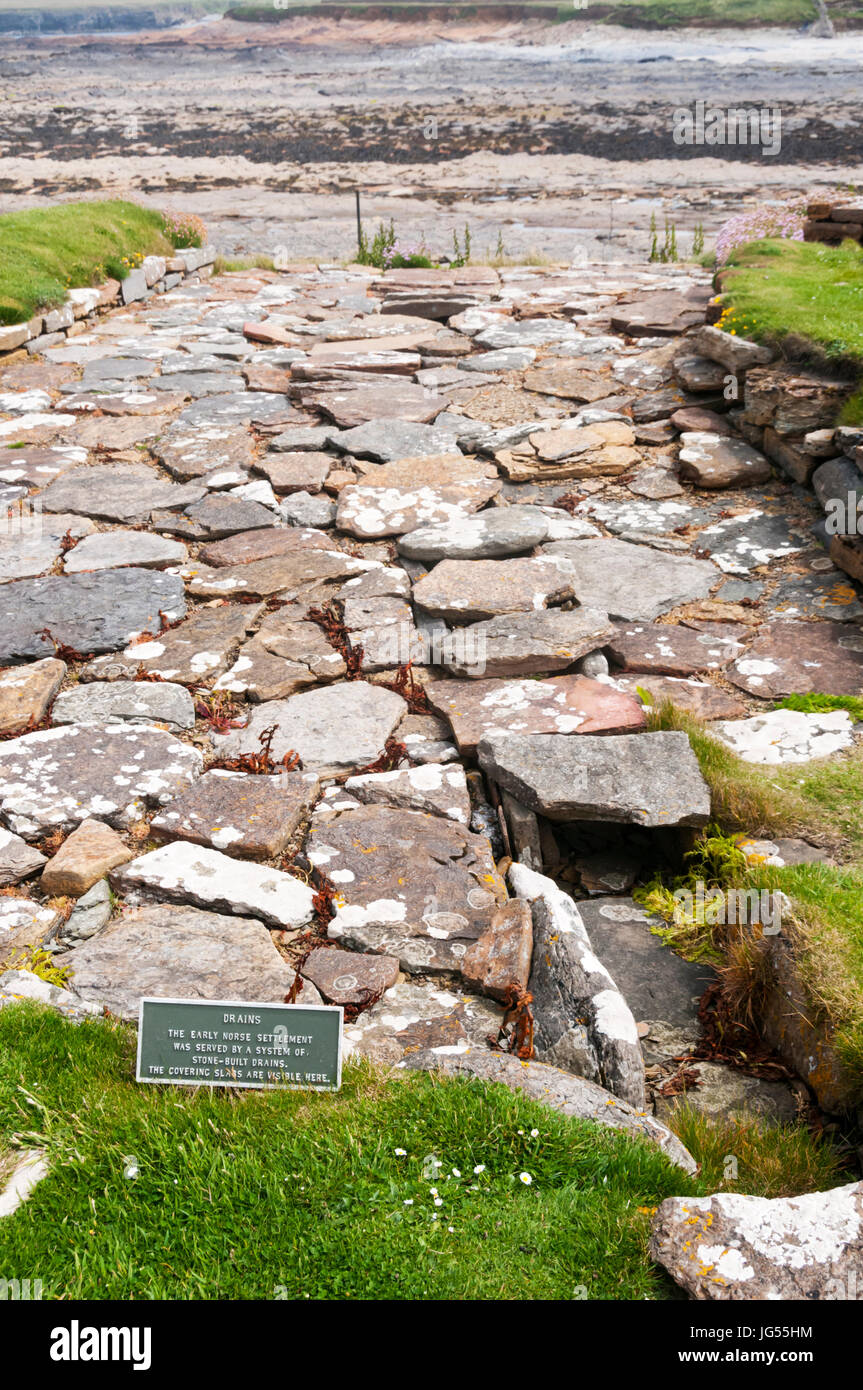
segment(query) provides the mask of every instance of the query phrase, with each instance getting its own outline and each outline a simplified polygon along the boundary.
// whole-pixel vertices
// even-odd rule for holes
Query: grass
[[[0,1143],[23,1130],[22,1142],[49,1150],[53,1172],[22,1211],[0,1226],[0,1267],[36,1270],[50,1297],[104,1298],[271,1299],[280,1287],[288,1299],[570,1299],[581,1284],[591,1297],[633,1299],[662,1297],[666,1281],[645,1259],[647,1220],[637,1209],[692,1186],[657,1150],[587,1124],[566,1121],[504,1089],[420,1075],[386,1081],[367,1064],[348,1067],[339,1096],[280,1093],[230,1095],[135,1086],[131,1081],[133,1029],[99,1022],[73,1026],[53,1013],[21,1004],[0,1014]],[[422,1176],[429,1154],[443,1163],[435,1182]],[[136,1181],[123,1176],[132,1156],[140,1169]]]
[[[774,25],[795,26],[813,21],[817,12],[811,0],[610,0],[610,4],[600,0],[577,10],[572,4],[549,3],[545,0],[504,0],[494,9],[511,8],[517,13],[536,11],[550,21],[594,20],[631,27],[668,28],[686,24],[711,28],[746,25]],[[437,12],[446,11],[459,18],[477,18],[488,7],[481,4],[461,4],[438,0],[390,0],[381,5],[361,0],[320,4],[301,0],[278,10],[258,4],[236,6],[226,11],[230,18],[255,22],[278,22],[292,15],[312,15],[322,12],[348,12],[360,16],[370,10],[398,18],[420,19],[432,4]]]
[[[849,239],[837,247],[783,239],[769,239],[750,244],[732,253],[722,279],[723,297],[733,308],[733,315],[722,326],[762,341],[778,341],[792,334],[813,344],[829,359],[863,356],[863,247]]]
[[[722,831],[771,836],[793,835],[830,848],[843,862],[838,866],[811,864],[782,867],[744,866],[730,854],[713,856],[711,874],[704,855],[694,871],[709,885],[785,892],[791,903],[790,931],[798,969],[817,1014],[830,1022],[837,1054],[863,1087],[863,853],[863,825],[858,811],[863,800],[863,751],[859,748],[832,758],[778,767],[747,764],[709,733],[705,724],[666,702],[650,713],[649,728],[686,730],[703,775],[711,788],[713,813]],[[700,921],[671,921],[673,888],[690,885],[683,878],[668,885],[657,878],[638,894],[672,924],[662,933],[673,947],[690,958],[724,958],[740,944],[723,928]]]
[[[24,322],[40,310],[61,305],[70,287],[90,287],[110,278],[121,279],[148,254],[172,255],[172,244],[164,233],[161,213],[121,200],[59,204],[53,207],[0,216],[0,324]]]
[[[609,21],[629,26],[670,27],[684,23],[695,23],[708,27],[720,27],[746,25],[766,25],[795,26],[813,21],[817,11],[811,0],[645,0],[613,0]]]
[[[0,1145],[0,1190],[1,1192],[11,1177],[16,1165],[17,1160],[17,1156],[14,1150],[5,1149]]]
[[[217,275],[225,273],[237,273],[257,269],[275,270],[276,266],[272,257],[262,254],[258,254],[231,258],[217,255],[213,267],[213,273]]]
[[[42,1279],[47,1298],[150,1299],[390,1299],[409,1300],[658,1299],[677,1296],[672,1284],[647,1260],[648,1215],[664,1197],[712,1190],[716,1157],[728,1141],[705,1121],[690,1126],[696,1158],[703,1149],[709,1163],[710,1181],[690,1179],[651,1146],[583,1121],[568,1120],[502,1087],[421,1074],[385,1075],[366,1063],[347,1066],[339,1095],[288,1092],[236,1093],[137,1086],[133,1077],[134,1029],[113,1019],[74,1025],[49,1009],[23,1001],[0,1012],[0,1152],[15,1143],[47,1150],[52,1171],[16,1215],[0,1223],[0,1268],[25,1270]],[[746,1191],[828,1186],[836,1166],[833,1150],[796,1128],[794,1139],[750,1137],[739,1177]],[[138,1177],[124,1176],[134,1158]],[[432,1180],[430,1156],[441,1164]]]
[[[796,1125],[770,1126],[756,1119],[744,1120],[730,1117],[722,1120],[708,1119],[683,1102],[674,1112],[674,1128],[685,1146],[698,1157],[702,1166],[700,1180],[707,1191],[741,1191],[772,1198],[826,1189],[843,1181],[842,1159],[832,1145],[816,1142],[804,1127]],[[729,1177],[729,1157],[736,1161],[736,1178]]]
[[[854,696],[825,694],[814,692],[793,694],[777,702],[772,708],[777,709],[787,709],[807,713],[847,711],[855,722],[863,721],[863,699]]]

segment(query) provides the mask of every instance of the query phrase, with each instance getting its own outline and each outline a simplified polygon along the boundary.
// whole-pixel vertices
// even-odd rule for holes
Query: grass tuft
[[[768,1125],[761,1120],[709,1119],[684,1102],[672,1114],[671,1126],[701,1166],[701,1181],[708,1191],[741,1192],[773,1198],[825,1190],[842,1182],[844,1162],[841,1154],[828,1140],[815,1138],[803,1125]]]
[[[812,692],[793,694],[774,704],[773,709],[787,709],[807,713],[831,712],[845,709],[855,721],[863,721],[863,699],[848,695],[835,695]]]

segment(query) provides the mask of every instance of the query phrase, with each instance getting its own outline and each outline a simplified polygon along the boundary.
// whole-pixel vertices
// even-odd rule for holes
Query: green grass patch
[[[828,359],[863,357],[863,248],[849,239],[838,247],[783,239],[769,239],[749,244],[732,253],[722,280],[724,300],[734,312],[722,321],[725,329],[759,341],[778,341],[793,335],[814,345]]]
[[[684,1103],[675,1110],[673,1123],[676,1133],[701,1165],[700,1182],[706,1191],[738,1191],[772,1198],[828,1189],[843,1181],[843,1158],[832,1144],[817,1141],[802,1125],[768,1125],[758,1120],[708,1119]],[[729,1175],[728,1157],[736,1159],[737,1177]]]
[[[53,1170],[24,1207],[0,1227],[0,1267],[33,1270],[43,1280],[46,1297],[209,1299],[571,1299],[580,1285],[590,1298],[637,1299],[667,1297],[671,1286],[646,1258],[648,1218],[637,1210],[694,1186],[653,1147],[583,1122],[568,1121],[504,1088],[419,1074],[388,1080],[367,1064],[348,1066],[339,1095],[282,1092],[233,1094],[135,1085],[133,1081],[133,1029],[99,1021],[75,1026],[50,1011],[22,1004],[0,1011],[0,1147],[15,1134],[28,1146],[47,1148]],[[123,1175],[131,1158],[139,1165],[136,1180]],[[432,1180],[429,1156],[441,1164]]]
[[[795,26],[813,21],[817,11],[811,0],[645,0],[615,0],[614,4],[591,6],[587,9],[611,10],[606,21],[633,27],[637,26],[665,28],[682,24],[696,24],[702,27],[721,27],[747,25],[765,25]]]
[[[807,713],[830,712],[841,710],[846,710],[856,722],[863,720],[863,699],[851,696],[835,695],[813,692],[793,694],[774,704],[773,709],[787,709]]]
[[[664,1197],[711,1191],[719,1153],[739,1152],[708,1121],[684,1122],[695,1156],[709,1162],[709,1181],[689,1179],[652,1146],[587,1122],[568,1120],[500,1086],[423,1074],[385,1075],[366,1063],[348,1065],[338,1095],[289,1092],[244,1093],[140,1086],[133,1082],[134,1029],[113,1020],[94,1020],[75,1026],[51,1010],[23,1002],[0,1011],[0,1153],[16,1144],[46,1149],[52,1170],[23,1207],[0,1225],[0,1267],[30,1270],[43,1281],[46,1297],[87,1299],[566,1299],[658,1299],[677,1296],[672,1284],[646,1257],[650,1212]],[[750,1138],[738,1182],[748,1192],[815,1189],[834,1171],[833,1152],[796,1129],[796,1140]],[[133,1161],[139,1176],[126,1176]]]
[[[691,959],[710,959],[722,964],[731,960],[740,979],[748,962],[757,970],[757,954],[749,949],[747,932],[712,921],[710,912],[682,913],[673,895],[677,888],[691,889],[698,878],[708,887],[783,891],[791,902],[791,920],[786,924],[794,942],[797,967],[817,1015],[830,1023],[838,1056],[863,1085],[863,829],[859,809],[863,801],[863,752],[858,748],[831,758],[779,767],[747,764],[710,734],[703,723],[666,702],[649,714],[649,727],[685,729],[711,792],[717,830],[708,831],[687,859],[687,872],[673,880],[658,876],[635,892],[641,902],[668,923],[657,931],[676,951]],[[746,865],[726,836],[736,831],[768,836],[795,835],[828,847],[844,862],[837,866],[810,864],[783,867]]]
[[[610,4],[598,0],[582,9],[574,9],[572,4],[550,4],[545,0],[506,0],[489,5],[450,3],[445,0],[390,0],[380,5],[366,0],[346,0],[342,3],[310,3],[306,0],[299,0],[277,10],[260,4],[234,6],[227,11],[227,17],[248,22],[273,23],[283,22],[292,16],[349,14],[360,17],[366,14],[413,20],[424,18],[432,9],[436,20],[443,14],[454,19],[500,18],[501,11],[511,11],[514,17],[535,15],[550,22],[596,21],[636,28],[671,28],[682,24],[708,28],[773,25],[796,26],[815,20],[816,10],[812,0],[611,0]]]
[[[94,286],[109,278],[122,279],[149,254],[172,255],[173,245],[166,235],[162,214],[127,201],[114,200],[99,202],[79,202],[0,216],[0,324],[24,322],[40,310],[61,305],[69,288]]]

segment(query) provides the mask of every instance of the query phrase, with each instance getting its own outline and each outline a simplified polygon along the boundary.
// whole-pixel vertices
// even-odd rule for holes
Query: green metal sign
[[[142,998],[140,1006],[136,1081],[158,1084],[337,1090],[340,1086],[343,1009],[335,1006],[301,1006],[252,1002]]]

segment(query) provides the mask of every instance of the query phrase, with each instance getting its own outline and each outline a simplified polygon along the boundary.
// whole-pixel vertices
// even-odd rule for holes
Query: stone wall
[[[833,245],[837,245],[849,238],[858,242],[863,241],[863,202],[846,200],[837,202],[820,201],[811,203],[807,206],[807,220],[804,226],[804,241],[818,241]]]
[[[826,515],[813,529],[817,540],[824,546],[834,563],[855,579],[863,581],[863,540],[856,532],[856,503],[849,502],[849,497],[863,501],[863,426],[843,426],[834,424],[844,404],[856,389],[856,382],[847,378],[797,369],[793,364],[776,360],[772,350],[727,334],[714,326],[705,326],[689,335],[698,355],[725,367],[733,378],[739,402],[727,417],[750,444],[762,451],[793,483],[813,490]]]

